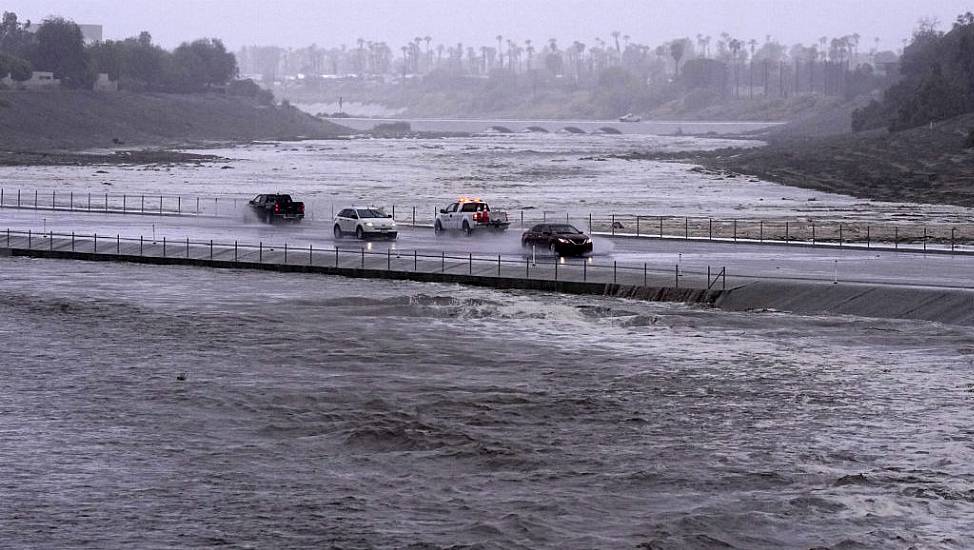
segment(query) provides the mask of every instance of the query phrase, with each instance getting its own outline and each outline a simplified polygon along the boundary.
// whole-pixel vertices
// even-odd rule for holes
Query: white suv
[[[506,212],[491,211],[487,203],[480,199],[461,197],[458,201],[445,208],[441,209],[437,215],[434,224],[434,231],[438,234],[448,231],[461,231],[468,236],[476,230],[483,229],[498,231],[504,231],[510,226]]]
[[[347,235],[352,235],[361,240],[375,237],[379,237],[394,240],[398,235],[397,223],[390,216],[380,209],[370,207],[362,207],[358,208],[346,208],[341,210],[336,217],[334,223],[334,236],[337,241]]]

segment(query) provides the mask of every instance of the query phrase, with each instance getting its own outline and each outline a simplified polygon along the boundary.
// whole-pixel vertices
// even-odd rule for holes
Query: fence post
[[[613,283],[617,283],[617,261],[613,261]]]
[[[923,251],[926,252],[927,246],[927,230],[925,224],[923,227]]]
[[[708,240],[712,241],[713,239],[712,222],[712,218],[708,218]]]
[[[71,251],[74,252],[75,250],[75,235],[74,231],[72,231],[71,236]],[[9,229],[8,231],[8,248],[9,246]]]
[[[615,235],[615,214],[612,214],[611,219],[611,234],[614,235]]]
[[[2,188],[0,188],[0,208],[4,207],[3,206],[4,189]]]
[[[638,214],[636,217],[636,237],[640,236],[640,217]]]
[[[675,264],[675,288],[679,289],[679,275],[680,277],[679,268],[679,264]]]
[[[737,219],[733,220],[733,239],[735,243],[737,240]]]
[[[339,250],[337,246],[335,248],[335,264],[336,270],[339,266]]]
[[[951,248],[950,248],[952,253],[954,252],[955,248],[955,230],[957,229],[952,227],[951,230],[951,245],[950,243]]]
[[[472,275],[472,253],[470,253],[469,256],[469,269],[468,273],[471,275]]]
[[[107,214],[108,210],[108,195],[109,194],[105,193],[105,211]]]
[[[445,272],[445,252],[441,251],[441,273]]]
[[[663,218],[661,215],[659,218],[659,238],[662,239],[663,237]]]
[[[648,274],[647,263],[644,263],[644,270],[643,268],[644,274],[644,282],[643,287],[647,286],[648,280]]]
[[[309,244],[309,266],[313,266],[313,244]]]
[[[180,214],[181,214],[181,196],[177,196],[177,213]]]
[[[125,194],[123,194],[123,213],[125,213],[127,208],[127,195]],[[72,207],[73,205],[73,195],[72,197]]]
[[[54,210],[56,209],[56,191],[52,190],[52,202],[51,209]]]
[[[284,264],[287,264],[288,246],[286,242],[284,244]]]
[[[145,194],[141,195],[141,203],[140,210],[143,214],[145,210],[145,199],[144,195]]]
[[[395,220],[396,208],[394,203],[392,206],[392,219]]]
[[[32,248],[32,233],[30,229],[28,231],[28,250],[31,250]]]
[[[259,264],[262,263],[262,241],[260,241],[259,244]]]
[[[215,197],[214,200],[214,216],[218,216],[218,211],[219,213],[218,206],[218,197]]]
[[[558,266],[560,258],[556,257],[554,260],[554,278],[556,282],[558,279]]]
[[[143,237],[144,236],[140,235],[140,245],[139,247],[140,257],[143,256]]]
[[[760,221],[759,222],[759,242],[763,242],[763,220],[762,220]]]
[[[160,195],[159,200],[159,213],[162,214],[163,212],[163,197],[164,196]]]
[[[685,239],[687,240],[689,239],[688,224],[688,217],[685,217]]]
[[[785,245],[790,244],[789,226],[789,222],[786,221],[785,224],[785,237],[784,235]]]
[[[167,242],[165,235],[163,238],[163,258],[167,257],[166,256]]]
[[[894,249],[898,249],[898,240],[899,242],[898,233],[898,226],[894,226]]]
[[[93,235],[93,253],[97,254],[97,235],[95,232]]]
[[[391,248],[387,248],[387,271],[391,271]]]
[[[116,254],[120,254],[120,236],[118,233],[116,236]]]
[[[17,207],[20,208],[21,206],[21,191],[22,190],[18,189],[17,194]]]
[[[529,258],[525,258],[526,278],[530,278],[529,272],[530,264],[530,260]]]
[[[200,202],[200,198],[198,197],[196,197],[196,214],[198,217],[200,212],[199,208]]]
[[[361,268],[364,269],[365,267],[365,248],[361,246]]]
[[[843,224],[839,222],[839,247],[841,248],[843,245]]]
[[[871,245],[870,228],[869,224],[866,227],[866,241],[867,249],[869,249]]]
[[[190,238],[186,237],[186,258],[188,259],[190,256],[190,246],[189,239]]]
[[[212,262],[213,259],[213,242],[212,238],[209,242],[209,257]]]
[[[497,276],[500,277],[501,275],[501,256],[499,253],[498,258],[498,269]]]
[[[69,210],[73,211],[73,205],[74,207],[73,198],[73,191],[71,191],[69,195],[70,199],[70,203]],[[0,189],[0,203],[2,203],[2,189]],[[123,203],[124,205],[124,200]]]
[[[36,210],[38,207],[38,192],[39,191],[35,190],[35,194],[34,209]]]
[[[234,262],[237,263],[238,261],[238,243],[235,239],[234,244]]]
[[[414,205],[412,208],[412,226],[415,227],[416,225],[416,209]]]
[[[587,261],[583,261],[583,282],[587,282],[587,267],[588,261],[586,260]]]
[[[414,249],[414,272],[418,271],[418,251]]]
[[[593,230],[593,223],[592,218],[592,214],[590,211],[588,218],[589,224],[589,232],[591,233]]]
[[[49,236],[49,250],[52,251],[53,251],[53,230],[51,230]]]

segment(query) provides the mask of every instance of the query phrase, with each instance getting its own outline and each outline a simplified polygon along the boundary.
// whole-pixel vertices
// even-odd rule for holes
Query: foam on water
[[[964,547],[974,544],[966,524],[974,511],[971,436],[974,339],[970,329],[924,323],[732,313],[606,298],[494,291],[445,285],[356,280],[315,276],[0,258],[0,365],[3,369],[0,462],[0,540],[13,547],[307,546],[380,547],[479,545],[495,548],[687,547]]]

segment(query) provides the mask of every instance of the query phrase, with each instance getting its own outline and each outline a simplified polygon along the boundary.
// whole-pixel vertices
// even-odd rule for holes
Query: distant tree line
[[[49,17],[35,28],[30,21],[20,22],[15,13],[5,12],[0,27],[0,77],[10,75],[14,80],[23,81],[29,79],[32,71],[50,71],[68,89],[91,89],[99,73],[107,73],[111,80],[118,81],[120,89],[182,93],[200,92],[223,87],[231,83],[238,73],[236,58],[218,39],[202,39],[184,43],[170,52],[153,43],[149,32],[142,32],[139,36],[117,41],[108,40],[86,45],[80,27],[72,21],[59,17]],[[237,84],[227,91],[268,101],[267,94],[252,86]]]
[[[833,38],[821,37],[816,44],[786,46],[766,35],[763,41],[739,39],[731,35],[683,37],[655,45],[639,43],[619,31],[612,31],[609,38],[597,37],[589,44],[577,40],[565,46],[553,38],[545,41],[513,40],[498,34],[495,43],[484,45],[435,45],[431,36],[418,36],[396,50],[385,42],[358,39],[355,45],[325,48],[314,45],[294,50],[270,46],[246,46],[236,54],[242,73],[260,78],[266,86],[285,87],[288,94],[326,92],[335,88],[333,81],[355,79],[401,85],[404,95],[423,102],[423,93],[454,91],[479,102],[469,107],[488,109],[523,102],[526,97],[544,100],[545,95],[571,96],[584,91],[597,107],[589,114],[608,115],[649,110],[667,101],[682,97],[690,107],[701,107],[729,98],[786,98],[800,93],[850,97],[890,85],[895,81],[897,53],[880,50],[878,37],[871,48],[861,46],[862,36],[855,34]]]
[[[852,129],[856,131],[886,127],[892,131],[907,129],[974,111],[974,14],[968,12],[958,17],[948,33],[937,31],[933,22],[923,22],[914,34],[912,42],[905,48],[901,64],[902,80],[885,91],[882,101],[874,101],[853,113]],[[970,138],[974,146],[974,133]]]

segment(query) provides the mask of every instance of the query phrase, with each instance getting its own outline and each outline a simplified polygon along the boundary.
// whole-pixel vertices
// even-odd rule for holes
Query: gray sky
[[[607,40],[612,29],[630,35],[634,41],[653,44],[680,36],[712,35],[715,41],[722,31],[739,38],[763,40],[766,34],[786,43],[816,41],[818,37],[860,33],[864,50],[873,46],[873,37],[879,37],[883,48],[899,48],[921,17],[937,17],[945,30],[959,13],[974,9],[969,0],[261,0],[0,0],[0,10],[16,12],[23,19],[39,20],[49,15],[61,15],[82,23],[102,23],[106,39],[125,38],[147,29],[162,46],[172,47],[183,41],[201,37],[221,37],[232,50],[247,44],[273,44],[296,47],[316,43],[320,46],[353,45],[357,37],[388,42],[394,49],[414,37],[432,36],[434,44],[491,44],[497,34],[522,42],[527,37],[539,43],[553,37],[563,44],[576,39],[590,45],[597,35]]]

